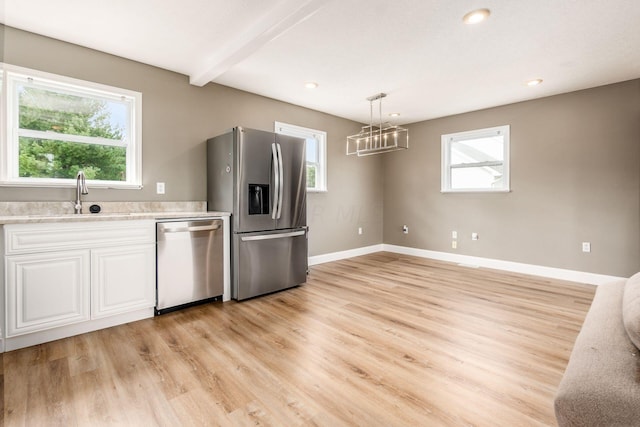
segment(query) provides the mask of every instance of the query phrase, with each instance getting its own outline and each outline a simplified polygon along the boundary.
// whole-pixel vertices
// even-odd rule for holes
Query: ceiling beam
[[[309,18],[324,6],[332,0],[285,0],[264,15],[246,30],[237,35],[232,41],[212,52],[190,76],[190,84],[197,86],[203,86],[208,83],[251,55],[269,42],[275,39],[299,23]]]

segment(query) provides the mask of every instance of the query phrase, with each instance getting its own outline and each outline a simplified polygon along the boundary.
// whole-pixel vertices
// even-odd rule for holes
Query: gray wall
[[[91,190],[88,201],[184,201],[205,199],[205,139],[236,125],[272,130],[274,120],[328,131],[328,193],[310,193],[308,199],[310,234],[310,256],[383,243],[599,273],[626,276],[640,270],[640,80],[418,123],[409,126],[412,144],[408,151],[361,158],[344,155],[346,136],[359,130],[358,123],[215,84],[200,88],[189,85],[185,76],[37,35],[7,28],[4,34],[4,62],[143,92],[143,190]],[[440,194],[440,134],[511,124],[511,192],[507,194]],[[0,188],[0,201],[72,200],[72,189]],[[156,181],[167,182],[167,195],[155,195]],[[451,230],[459,231],[458,249],[451,250]],[[584,255],[579,246],[582,241],[592,242],[592,252]],[[479,232],[480,240],[470,241],[470,232]],[[410,225],[408,236],[400,231],[403,224]],[[358,226],[365,228],[362,237],[357,234]]]
[[[382,213],[381,174],[382,160],[379,156],[362,159],[345,156],[346,136],[359,131],[360,125],[354,122],[215,84],[209,84],[202,88],[189,85],[186,76],[45,37],[6,27],[4,46],[5,63],[139,91],[143,94],[143,190],[90,189],[87,201],[177,201],[206,200],[205,140],[237,125],[273,131],[274,120],[327,131],[328,137],[328,192],[308,194],[308,215],[310,230],[310,256],[376,244],[382,242]],[[0,187],[0,201],[49,201],[72,200],[74,192],[71,188],[26,188]],[[155,195],[155,185],[157,181],[166,182],[166,195]],[[362,236],[356,233],[359,226],[365,228]]]
[[[628,277],[640,269],[640,79],[617,84],[433,120],[410,125],[410,150],[384,155],[384,242],[402,246]],[[504,194],[444,194],[440,192],[441,153],[440,148],[442,134],[507,124],[511,126],[511,192]],[[458,230],[458,249],[451,249],[451,233]],[[582,241],[591,241],[592,253],[582,253]],[[401,230],[403,224],[410,226],[410,234],[404,235]],[[479,240],[471,241],[471,232],[479,233]]]
[[[0,25],[0,62],[4,62],[4,54],[5,36],[5,26],[1,24]]]

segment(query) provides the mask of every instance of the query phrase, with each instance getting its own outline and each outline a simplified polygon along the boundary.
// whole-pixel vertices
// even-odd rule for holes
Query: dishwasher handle
[[[218,224],[212,224],[214,225],[200,226],[178,227],[171,228],[167,228],[163,227],[162,230],[165,233],[189,232],[196,231],[208,231],[217,230],[222,227]]]

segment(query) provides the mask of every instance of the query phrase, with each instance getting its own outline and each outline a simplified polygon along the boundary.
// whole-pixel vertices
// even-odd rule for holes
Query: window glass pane
[[[274,130],[278,133],[304,139],[305,143],[307,182],[307,189],[313,191],[326,191],[327,168],[326,163],[326,150],[327,136],[326,132],[299,126],[278,122],[274,122]]]
[[[318,161],[318,141],[314,138],[306,138],[306,158],[307,162],[317,163]]]
[[[509,164],[510,125],[503,125],[494,127],[460,132],[441,136],[442,152],[441,186],[442,192],[455,191],[470,191],[503,192],[510,191]]]
[[[503,135],[455,141],[451,143],[451,164],[477,163],[491,161],[504,161],[503,139]]]
[[[75,179],[77,171],[83,170],[87,178],[93,180],[126,181],[126,148],[122,147],[75,143],[46,139],[19,137],[19,176],[37,178],[63,178]]]
[[[307,188],[316,188],[316,184],[317,166],[315,165],[307,164]]]
[[[474,167],[452,168],[451,171],[451,189],[471,189],[494,188],[500,188],[503,184],[502,180],[503,174],[503,165],[498,166],[484,167]]]
[[[5,139],[0,138],[0,151],[9,154],[0,159],[0,184],[19,184],[27,186],[67,186],[74,183],[77,170],[83,170],[90,181],[89,185],[98,187],[141,188],[141,110],[142,102],[140,93],[128,90],[19,67],[7,66],[2,77],[6,80],[6,92],[3,96],[8,131]]]
[[[19,125],[20,129],[56,132],[56,133],[97,137],[119,140],[123,140],[125,124],[128,114],[128,106],[125,102],[81,96],[50,88],[45,89],[24,84],[16,84],[19,101]]]

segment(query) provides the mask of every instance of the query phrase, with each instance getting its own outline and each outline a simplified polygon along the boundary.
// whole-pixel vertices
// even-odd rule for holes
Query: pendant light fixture
[[[370,104],[370,125],[362,127],[361,131],[357,134],[353,135],[347,137],[346,155],[356,154],[359,156],[363,156],[382,153],[404,149],[408,149],[408,129],[393,125],[387,122],[382,123],[382,98],[388,96],[384,93],[380,93],[367,98]],[[373,103],[378,100],[379,108],[379,121],[375,126],[373,123]]]

